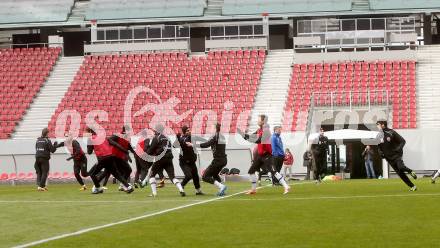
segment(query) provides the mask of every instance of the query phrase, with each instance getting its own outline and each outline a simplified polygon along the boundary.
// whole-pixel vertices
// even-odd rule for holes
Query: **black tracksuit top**
[[[397,159],[401,158],[403,155],[403,147],[404,147],[406,143],[405,139],[401,136],[395,131],[392,129],[387,128],[383,129],[383,139],[381,139],[379,145],[378,144],[380,155],[384,158],[391,161]]]

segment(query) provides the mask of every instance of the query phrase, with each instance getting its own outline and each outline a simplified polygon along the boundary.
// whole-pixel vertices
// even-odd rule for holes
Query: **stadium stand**
[[[412,128],[416,128],[416,66],[415,61],[380,61],[376,62],[363,62],[312,64],[294,64],[288,99],[284,111],[286,112],[293,111],[293,116],[292,123],[287,123],[291,120],[284,119],[283,126],[290,127],[292,131],[299,130],[305,130],[307,122],[307,114],[299,114],[302,113],[307,113],[312,99],[312,93],[315,93],[314,106],[347,106],[351,104],[355,106],[368,105],[368,101],[373,105],[383,105],[387,103],[387,98],[392,105],[393,127],[403,129]],[[329,92],[333,92],[337,93],[332,103]]]
[[[352,7],[352,0],[325,0],[327,1],[319,0],[225,0],[222,11],[222,15],[245,15],[267,13],[282,13],[325,12],[351,11]]]
[[[235,107],[232,116],[230,132],[235,132],[238,115],[243,111],[252,109],[266,54],[264,50],[217,51],[208,53],[208,56],[189,58],[186,53],[150,53],[138,54],[87,56],[78,73],[54,114],[49,124],[49,128],[53,137],[57,116],[64,110],[75,109],[84,117],[90,110],[101,109],[108,112],[110,122],[100,123],[109,133],[119,132],[123,124],[123,107],[129,91],[133,88],[141,85],[146,86],[155,91],[163,102],[175,95],[182,102],[173,110],[180,114],[194,108],[192,113],[179,126],[170,124],[177,133],[180,126],[185,125],[192,126],[192,119],[199,110],[214,110],[218,116],[213,116],[220,121],[225,102],[232,101]],[[133,113],[149,103],[159,103],[152,94],[145,94],[137,97],[134,102]],[[133,119],[133,129],[137,132],[146,127],[145,124],[150,122],[154,114],[149,111],[148,114]],[[211,129],[213,123],[205,122],[200,132],[204,133]],[[81,124],[81,130],[85,130],[84,118]]]
[[[403,0],[369,0],[370,2],[370,8],[373,10],[387,10],[408,9],[422,9],[439,8],[440,6],[440,1],[436,0],[411,1]]]
[[[38,22],[51,22],[66,21],[74,3],[74,0],[57,0],[56,2],[49,0],[22,0],[18,1],[14,0],[2,0],[0,3],[0,23],[15,23]]]
[[[60,54],[61,48],[15,48],[17,49],[4,49],[0,50],[0,85],[2,89],[0,92],[0,105],[9,107],[0,109],[0,138],[3,139],[9,138],[11,134],[14,130],[17,122],[21,119],[23,115],[29,107],[34,98],[50,73]]]
[[[90,20],[97,19],[122,19],[145,18],[171,17],[194,16],[203,16],[204,10],[206,6],[206,1],[200,0],[173,0],[161,1],[139,0],[130,1],[110,0],[92,0],[86,14],[86,19]]]

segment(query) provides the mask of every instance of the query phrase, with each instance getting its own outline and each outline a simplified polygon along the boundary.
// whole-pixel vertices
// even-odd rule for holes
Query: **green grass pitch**
[[[195,205],[171,211],[165,213],[40,244],[35,247],[211,247],[412,247],[440,247],[440,185],[431,185],[429,181],[424,179],[415,181],[420,190],[416,192],[409,192],[407,187],[399,180],[348,180],[337,182],[328,182],[318,185],[308,182],[292,182],[292,191],[287,195],[282,195],[282,187],[263,187],[253,196],[239,194],[223,199],[212,201],[215,189],[212,185],[201,184],[207,196],[195,196],[191,182],[186,188],[188,196],[183,198],[178,195],[175,186],[168,184],[158,192],[159,196],[154,199],[148,197],[150,189],[137,190],[131,195],[119,192],[113,184],[105,194],[91,196],[90,191],[80,192],[77,184],[50,184],[48,192],[37,192],[34,186],[28,185],[11,186],[7,185],[0,186],[0,247],[11,247],[74,232],[88,228],[99,226],[191,204]],[[244,191],[250,187],[249,183],[229,183],[228,195]]]

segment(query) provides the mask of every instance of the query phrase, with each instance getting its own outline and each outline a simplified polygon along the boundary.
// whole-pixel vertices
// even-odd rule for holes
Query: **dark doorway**
[[[190,41],[191,51],[194,52],[205,52],[205,40],[210,37],[210,35],[209,28],[205,27],[200,27],[196,28],[191,28],[190,35]]]
[[[364,158],[362,157],[362,153],[365,149],[365,145],[360,142],[353,142],[347,146],[347,161],[350,157],[351,178],[363,179],[367,178],[367,175]],[[373,151],[373,165],[376,178],[380,175],[382,175],[382,161],[379,155],[377,146],[370,146]],[[350,149],[350,156],[348,156],[349,152]]]
[[[64,56],[83,56],[84,54],[84,45],[85,43],[89,43],[91,39],[90,32],[88,31],[84,31],[82,32],[65,32],[61,33],[62,38],[63,36],[64,42]]]
[[[436,16],[435,19],[436,27],[437,31],[435,35],[434,33],[432,36],[432,44],[440,44],[440,18],[439,20]]]
[[[40,36],[40,34],[16,34],[12,35],[13,44],[26,44],[37,43],[41,43]],[[13,46],[16,47],[21,47],[19,46]]]
[[[350,178],[357,179],[364,178],[366,177],[366,173],[364,163],[364,161],[361,155],[364,147],[362,143],[360,142],[354,142],[352,143],[347,145],[347,155],[350,154],[350,157],[347,156],[347,160],[351,161],[349,166],[351,169],[350,174]]]
[[[344,172],[346,173],[350,173],[350,178],[357,179],[363,179],[367,177],[364,158],[362,157],[362,153],[365,149],[365,145],[359,140],[347,140],[343,142],[346,147],[346,158]],[[329,153],[329,164],[327,172],[331,173],[335,173],[340,172],[339,168],[341,167],[342,162],[338,156],[339,152],[335,142],[332,140],[330,140]],[[382,160],[379,155],[377,146],[371,146],[371,149],[373,149],[373,164],[376,177],[383,174],[382,171]],[[324,131],[334,131],[334,125],[323,125]],[[370,130],[363,124],[358,124],[357,129],[360,130]],[[344,129],[348,129],[348,125],[344,125]]]
[[[270,25],[269,28],[269,46],[271,50],[278,49],[292,49],[293,47],[293,42],[292,38],[289,38],[289,27],[288,23],[283,25]]]

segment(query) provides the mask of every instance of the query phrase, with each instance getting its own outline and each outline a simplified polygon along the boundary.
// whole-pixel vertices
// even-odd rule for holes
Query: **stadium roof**
[[[223,15],[208,15],[207,11],[210,7],[205,5],[205,1],[195,0],[166,0],[159,4],[155,1],[139,0],[130,0],[130,4],[139,3],[133,6],[140,9],[135,11],[133,7],[129,7],[128,0],[120,0],[115,4],[116,0],[90,0],[84,8],[85,15],[80,19],[69,18],[74,14],[76,6],[71,7],[66,17],[62,14],[44,19],[29,19],[16,17],[5,20],[5,15],[0,23],[0,28],[19,28],[65,26],[85,26],[90,25],[90,19],[98,19],[98,23],[104,25],[146,23],[157,23],[202,22],[225,21],[252,20],[260,19],[263,12],[269,13],[272,18],[315,17],[369,16],[378,15],[402,15],[426,13],[440,13],[440,0],[416,0],[412,1],[400,0],[369,0],[367,6],[355,7],[357,0],[225,0],[222,10]],[[36,6],[37,0],[20,0],[20,6],[29,5]],[[50,16],[54,11],[40,7],[45,5],[41,5],[37,10]],[[143,11],[147,6],[151,7],[151,11]],[[8,2],[15,2],[12,0],[6,0],[0,4]],[[7,12],[8,7],[4,7],[2,12]],[[60,0],[68,3],[74,0]],[[127,8],[127,11],[120,11],[121,8]],[[97,2],[104,4],[98,6]],[[117,16],[114,9],[118,10]],[[246,2],[246,8],[242,7]],[[152,2],[156,3],[153,7]]]

